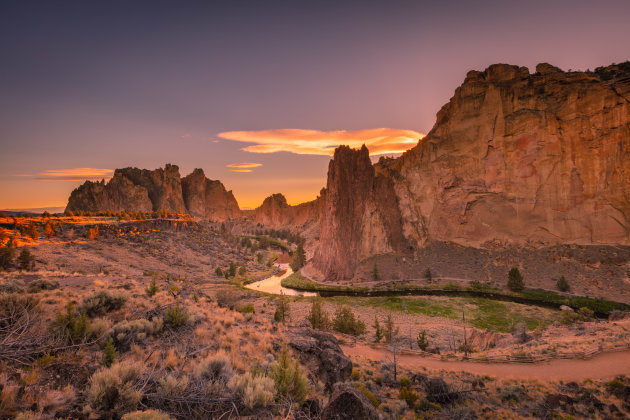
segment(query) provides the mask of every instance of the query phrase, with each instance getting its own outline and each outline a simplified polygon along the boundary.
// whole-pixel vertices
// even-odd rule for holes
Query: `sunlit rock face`
[[[339,280],[352,277],[358,262],[372,255],[402,250],[405,243],[402,233],[402,221],[391,179],[375,172],[366,147],[356,150],[341,146],[335,150],[334,159],[329,163],[327,186],[322,192],[319,219],[320,227],[319,246],[315,252],[313,263],[329,280]]]
[[[241,212],[231,191],[226,191],[221,182],[207,179],[201,169],[197,169],[182,180],[177,166],[168,164],[163,168],[152,170],[133,168],[117,169],[109,182],[86,182],[72,192],[66,210],[101,212],[108,210],[133,212],[138,211],[144,212],[166,210],[170,212],[183,212],[203,220],[223,220],[240,217]]]
[[[478,246],[490,241],[513,243],[537,242],[541,243],[630,244],[630,62],[625,65],[601,68],[593,72],[564,72],[548,64],[538,64],[536,73],[530,75],[526,68],[499,64],[491,66],[483,72],[470,72],[449,102],[438,112],[436,124],[427,137],[396,162],[397,176],[393,177],[403,216],[405,237],[419,245],[430,239],[451,241],[466,245]]]
[[[200,219],[222,221],[239,217],[241,213],[237,202],[231,191],[227,191],[220,181],[207,179],[202,169],[195,169],[192,173],[182,179],[182,189],[184,202],[188,213],[194,217]]]
[[[593,244],[630,244],[630,62],[587,72],[564,72],[548,64],[540,64],[533,75],[526,68],[501,64],[491,66],[483,72],[471,71],[449,102],[438,112],[436,124],[425,139],[398,159],[383,160],[373,167],[365,150],[338,149],[330,166],[320,217],[320,244],[313,263],[329,278],[351,278],[357,262],[374,255],[399,249],[414,250],[431,240],[446,241],[477,247],[492,243],[539,246],[562,243]]]
[[[256,208],[253,213],[253,217],[254,221],[268,227],[276,228],[293,227],[299,227],[317,221],[319,215],[318,211],[319,199],[296,205],[289,205],[283,194],[273,194],[265,199],[260,207]]]

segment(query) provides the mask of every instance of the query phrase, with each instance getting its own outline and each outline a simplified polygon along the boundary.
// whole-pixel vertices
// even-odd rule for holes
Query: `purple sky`
[[[179,165],[182,176],[201,166],[209,178],[221,180],[244,208],[256,206],[270,193],[283,192],[292,203],[314,198],[324,185],[329,156],[280,152],[260,154],[241,150],[251,144],[220,138],[218,133],[286,129],[329,131],[386,128],[428,133],[436,114],[471,69],[482,70],[492,63],[502,62],[533,67],[540,62],[548,62],[564,69],[584,70],[630,59],[630,2],[626,1],[416,1],[230,1],[219,7],[206,2],[169,1],[5,1],[0,4],[0,208],[64,206],[70,191],[81,183],[84,168],[109,169],[132,166],[154,169],[168,162]],[[249,172],[234,172],[234,163],[260,163]],[[292,143],[284,139],[288,151]]]

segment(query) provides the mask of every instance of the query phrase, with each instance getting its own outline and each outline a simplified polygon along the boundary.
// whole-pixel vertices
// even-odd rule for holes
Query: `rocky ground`
[[[198,223],[176,216],[143,220],[120,220],[94,217],[52,218],[56,233],[46,234],[46,218],[0,219],[0,237],[17,245],[18,255],[26,246],[35,257],[35,264],[27,270],[18,270],[18,261],[0,274],[0,310],[19,309],[0,316],[0,418],[140,418],[130,412],[154,410],[149,418],[209,418],[213,417],[334,419],[341,411],[355,418],[549,418],[561,416],[622,418],[630,413],[630,380],[622,376],[570,382],[524,379],[423,368],[418,364],[400,363],[395,374],[388,354],[355,353],[356,349],[386,349],[383,345],[373,347],[373,319],[392,316],[401,348],[410,345],[419,354],[415,340],[420,330],[426,330],[433,359],[463,357],[459,349],[465,329],[475,357],[521,353],[540,355],[629,342],[630,320],[622,316],[615,320],[573,320],[565,326],[559,311],[502,303],[500,308],[455,298],[414,298],[373,300],[356,298],[332,298],[323,300],[323,309],[332,318],[339,307],[347,307],[366,324],[366,332],[357,339],[331,330],[322,332],[311,329],[308,319],[313,298],[272,296],[243,288],[242,284],[273,273],[272,262],[290,260],[277,249],[253,249],[241,242],[241,235],[255,232],[256,225]],[[279,379],[285,343],[289,351],[285,374],[297,360],[306,381],[286,383]],[[508,324],[493,317],[497,310],[515,322]],[[525,322],[525,340],[518,332],[519,321]],[[29,234],[30,224],[36,224],[38,239]],[[459,318],[456,308],[466,310],[466,323]],[[354,348],[345,355],[338,341]],[[109,338],[115,351],[107,362]],[[222,275],[233,262],[235,274]],[[278,309],[285,308],[287,316],[283,323]],[[483,321],[488,329],[474,325]],[[68,302],[75,304],[68,313]]]

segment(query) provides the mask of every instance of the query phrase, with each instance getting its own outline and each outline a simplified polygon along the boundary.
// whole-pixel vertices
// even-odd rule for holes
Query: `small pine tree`
[[[570,286],[568,282],[563,275],[557,282],[557,284],[556,284],[558,289],[563,292],[567,292],[570,290]]]
[[[524,290],[524,282],[523,277],[517,267],[513,267],[508,274],[508,286],[509,290],[517,292]]]
[[[13,265],[14,259],[15,261],[16,250],[11,241],[5,246],[0,249],[0,269],[5,270],[9,269]]]
[[[427,281],[427,282],[431,283],[433,278],[433,275],[430,269],[431,268],[427,268],[424,274],[424,276]]]
[[[246,273],[246,268],[243,266],[241,266],[238,271],[238,272],[240,276],[244,276]]]
[[[114,362],[117,358],[118,354],[117,350],[114,344],[113,338],[110,336],[108,339],[106,344],[103,350],[103,357],[102,362],[106,367],[110,367]]]
[[[299,243],[296,250],[294,251],[291,263],[290,264],[291,269],[295,272],[299,271],[306,263],[306,255],[303,247],[301,243]]]
[[[311,310],[307,318],[311,324],[313,329],[326,330],[330,328],[331,322],[329,318],[327,313],[322,309],[322,303],[320,299],[314,299],[312,303]]]
[[[153,297],[158,291],[159,293],[159,288],[157,285],[156,279],[156,275],[153,275],[152,281],[151,282],[149,286],[145,289],[146,293],[149,297]]]
[[[236,275],[236,269],[237,271],[236,265],[232,262],[230,262],[229,271],[229,277],[235,277]]]
[[[292,361],[289,355],[287,346],[285,343],[277,360],[272,366],[270,372],[270,377],[274,380],[276,392],[280,400],[288,400],[294,403],[300,404],[304,402],[309,390],[308,381],[304,373],[301,368],[298,360]]]
[[[388,315],[385,322],[384,332],[384,336],[386,343],[392,343],[398,333],[399,333],[399,329],[395,327],[391,314],[388,314]]]
[[[38,240],[39,238],[39,233],[35,224],[34,223],[30,223],[27,231],[28,236],[35,240]]]
[[[373,280],[375,281],[379,280],[380,277],[378,267],[375,261],[373,268],[372,275]]]
[[[35,258],[33,254],[27,249],[29,248],[24,247],[21,252],[18,258],[18,264],[21,270],[30,271],[34,266]]]
[[[223,277],[223,272],[220,267],[217,267],[215,271],[215,274],[219,277]]]
[[[374,336],[375,342],[379,343],[383,338],[384,333],[382,328],[379,322],[377,317],[375,315],[373,327],[375,331]]]
[[[429,344],[429,343],[426,337],[426,330],[422,330],[418,335],[417,340],[417,344],[419,348],[423,351],[425,351]]]
[[[349,307],[339,307],[335,312],[334,318],[332,322],[333,324],[333,330],[346,334],[349,334],[355,336],[359,336],[365,333],[366,326],[364,322],[356,318],[354,314]]]
[[[277,298],[277,303],[276,310],[274,314],[274,321],[279,322],[285,323],[288,319],[290,315],[289,305],[286,297],[283,293]]]
[[[54,235],[56,233],[53,225],[51,221],[49,220],[45,223],[44,228],[44,232],[46,236],[50,237]]]

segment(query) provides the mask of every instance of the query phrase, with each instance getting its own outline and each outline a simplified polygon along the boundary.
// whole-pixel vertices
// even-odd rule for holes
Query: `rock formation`
[[[281,194],[273,194],[265,199],[260,207],[256,208],[253,213],[253,220],[266,226],[274,228],[293,227],[302,227],[310,222],[315,222],[319,216],[318,211],[319,199],[293,206],[288,204],[286,198]]]
[[[134,168],[117,169],[109,182],[102,181],[98,182],[87,181],[72,192],[66,209],[72,211],[89,211],[96,212],[111,211],[144,212],[165,210],[171,212],[181,212],[188,213],[197,218],[208,220],[223,220],[239,217],[241,213],[233,194],[225,190],[221,182],[207,179],[201,169],[196,169],[189,175],[182,179],[177,166],[168,164],[162,169],[150,170]]]
[[[338,383],[335,386],[328,404],[323,410],[321,418],[325,420],[360,419],[367,420],[377,420],[382,419],[382,415],[377,411],[373,404],[369,401],[365,395],[350,383]]]
[[[315,253],[314,264],[329,278],[352,278],[357,262],[376,254],[421,247],[428,241],[443,241],[478,247],[491,243],[510,245],[585,244],[630,244],[630,62],[586,72],[564,72],[548,64],[539,64],[534,75],[527,68],[500,64],[491,66],[483,72],[471,71],[449,102],[438,112],[436,124],[425,138],[398,159],[384,160],[372,167],[365,150],[355,151],[341,146],[329,166],[328,185],[322,200],[320,219],[320,245]]]
[[[406,242],[402,234],[402,221],[392,178],[376,172],[370,160],[367,148],[363,146],[360,150],[353,150],[346,146],[341,146],[335,150],[334,159],[329,163],[327,186],[322,192],[319,218],[320,228],[320,247],[315,251],[314,264],[329,280],[338,280],[352,277],[358,262],[372,255],[404,250]]]
[[[184,203],[189,214],[196,218],[211,220],[222,220],[233,219],[239,217],[241,213],[237,202],[231,191],[227,191],[220,181],[207,179],[202,169],[195,169],[192,173],[182,179],[182,187]]]

